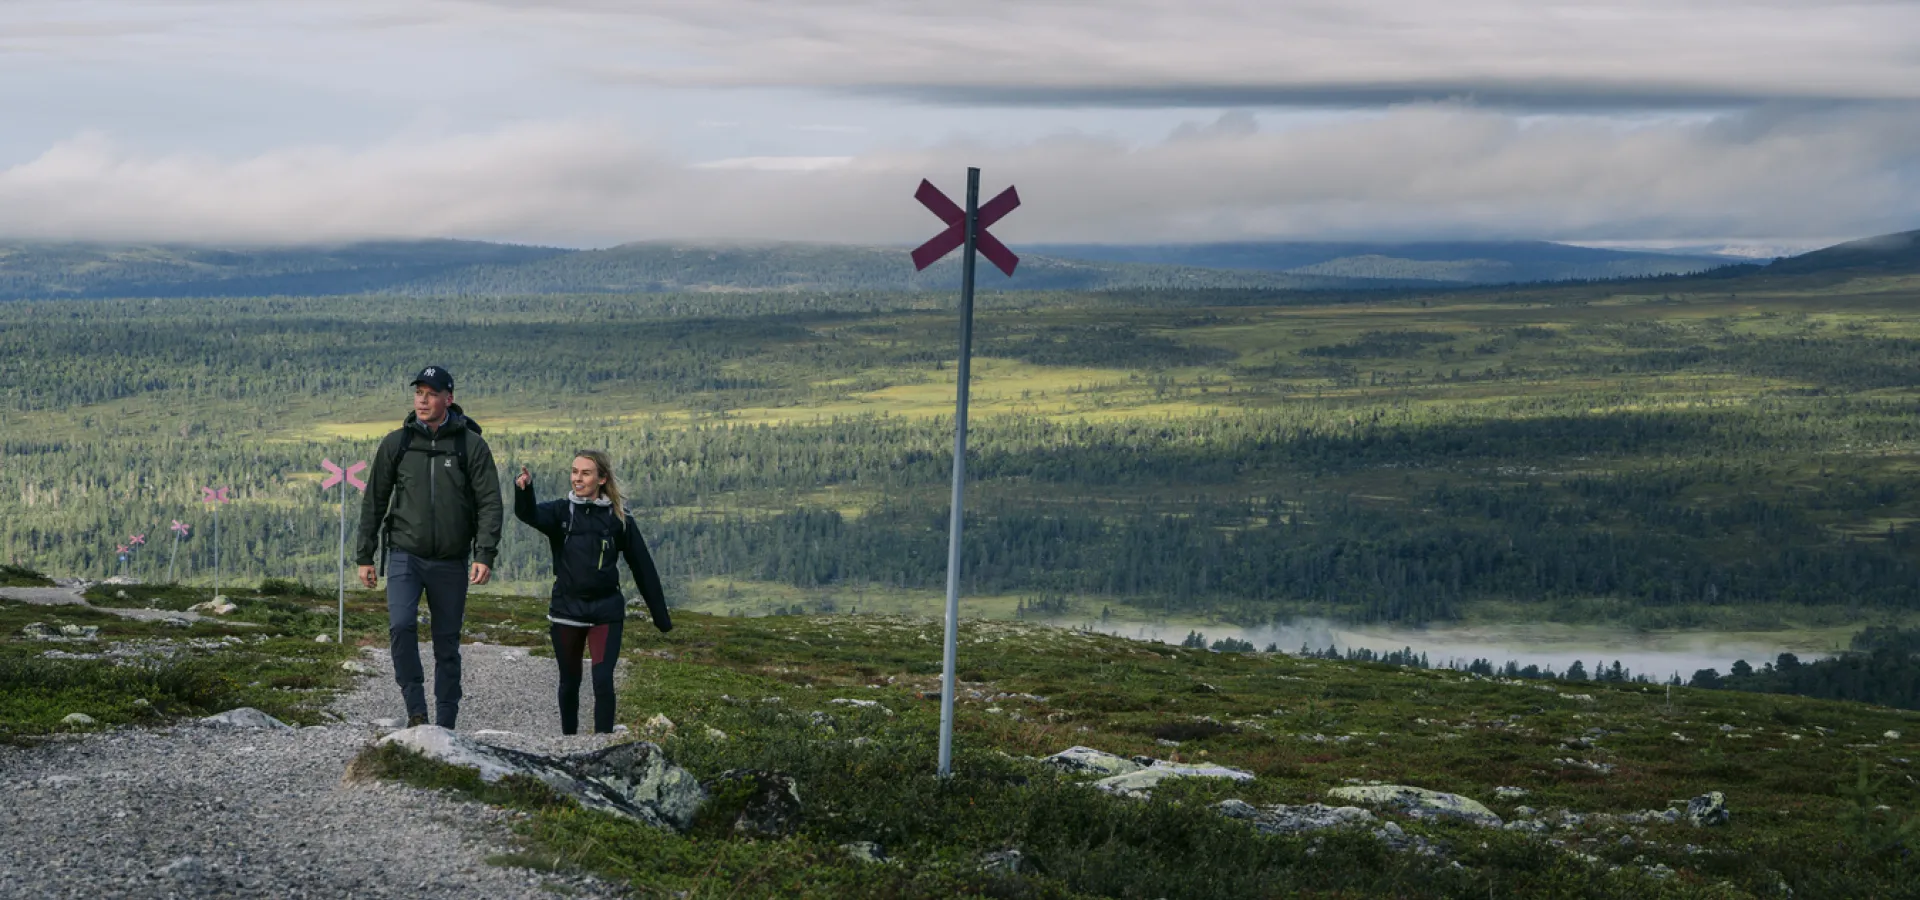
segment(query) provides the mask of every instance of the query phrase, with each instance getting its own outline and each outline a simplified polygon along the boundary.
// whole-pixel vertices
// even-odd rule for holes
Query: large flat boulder
[[[1339,787],[1328,791],[1327,798],[1346,801],[1353,804],[1401,810],[1416,818],[1460,821],[1485,827],[1499,828],[1503,824],[1501,818],[1479,802],[1463,796],[1404,785],[1357,785]]]
[[[1251,781],[1256,777],[1250,772],[1217,765],[1188,765],[1155,760],[1153,765],[1093,782],[1095,788],[1122,796],[1146,797],[1161,783],[1170,779],[1202,777],[1207,778],[1224,778],[1237,781]]]
[[[1105,777],[1127,774],[1141,770],[1144,766],[1130,759],[1084,746],[1075,746],[1042,759],[1041,763],[1069,774],[1090,774]]]
[[[532,778],[587,807],[631,818],[656,827],[685,830],[707,794],[691,773],[669,762],[659,746],[641,741],[565,757],[550,757],[485,744],[439,726],[423,725],[392,732],[377,743],[396,745],[442,763],[476,770],[484,781],[493,782],[515,775]]]

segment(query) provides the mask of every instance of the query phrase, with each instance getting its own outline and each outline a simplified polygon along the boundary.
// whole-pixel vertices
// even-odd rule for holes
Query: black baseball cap
[[[452,375],[446,368],[439,366],[427,366],[410,382],[410,386],[425,384],[436,391],[451,393],[454,389],[454,383]]]

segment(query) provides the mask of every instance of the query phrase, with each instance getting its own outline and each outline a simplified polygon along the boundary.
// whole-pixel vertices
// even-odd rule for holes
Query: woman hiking
[[[555,579],[548,614],[554,653],[561,671],[558,695],[563,735],[577,734],[583,650],[591,656],[595,733],[611,733],[615,711],[614,675],[626,613],[626,600],[620,589],[618,562],[623,555],[657,628],[664,633],[672,628],[657,571],[636,523],[626,511],[606,452],[593,450],[578,453],[571,463],[571,493],[565,498],[536,504],[531,474],[524,465],[515,481],[515,516],[549,538]]]

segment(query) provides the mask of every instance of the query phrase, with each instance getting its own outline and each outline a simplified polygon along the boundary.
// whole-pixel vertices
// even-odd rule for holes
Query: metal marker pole
[[[214,562],[213,585],[213,597],[216,602],[219,596],[218,590],[219,572],[219,522],[218,513],[219,505],[216,501],[213,510],[214,534],[214,545],[213,550]]]
[[[346,492],[347,486],[346,480],[343,476],[340,486],[341,497],[340,504],[340,513],[339,576],[338,580],[339,590],[339,610],[337,643],[344,643],[344,608],[346,527],[345,520]]]
[[[977,212],[980,169],[969,166],[967,179],[963,252],[961,262],[961,327],[957,374],[956,408],[947,586],[941,717],[939,745],[939,775],[944,778],[951,776],[952,728],[956,687],[955,681],[963,508],[963,495],[969,385]]]

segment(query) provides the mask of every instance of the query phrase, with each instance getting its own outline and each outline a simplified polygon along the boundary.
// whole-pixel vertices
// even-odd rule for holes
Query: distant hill
[[[586,251],[468,241],[421,240],[278,247],[21,243],[0,244],[0,300],[51,298],[393,294],[425,296],[761,291],[889,292],[954,289],[959,283],[957,252],[924,272],[914,271],[905,248],[805,243],[642,242]],[[1760,267],[1720,257],[1591,248],[1544,242],[1313,243],[1290,242],[1139,245],[1033,245],[1016,248],[1023,260],[1011,280],[983,262],[977,282],[982,290],[1351,290],[1448,287],[1708,273],[1717,278],[1849,270],[1920,271],[1920,231],[1850,242]]]
[[[1763,270],[1768,274],[1802,274],[1848,270],[1908,273],[1920,272],[1920,231],[1909,231],[1866,238],[1836,245],[1797,256],[1776,260]]]
[[[1139,245],[1036,245],[1032,250],[1061,258],[1361,278],[1465,284],[1495,284],[1632,277],[1699,272],[1737,262],[1723,257],[1593,248],[1539,241],[1476,242],[1367,243],[1363,242],[1263,242]]]
[[[518,263],[484,265],[442,273],[394,286],[395,291],[412,294],[517,294],[619,292],[812,290],[824,291],[904,291],[956,289],[959,283],[959,253],[916,273],[906,249],[866,246],[795,243],[738,244],[642,242]],[[1177,265],[1068,260],[1024,252],[1014,278],[1008,278],[982,260],[975,282],[980,289],[1091,290],[1126,288],[1305,289],[1389,286],[1393,284],[1338,275],[1226,270]]]
[[[362,293],[481,264],[518,264],[569,253],[562,249],[450,240],[420,240],[281,247],[229,247],[25,242],[0,245],[0,300],[46,298],[310,295]]]
[[[726,291],[884,291],[951,290],[959,284],[958,253],[922,272],[915,272],[906,249],[868,246],[792,243],[747,244],[646,242],[585,251],[465,241],[370,242],[328,246],[271,248],[33,243],[0,244],[0,300],[126,297],[316,295],[387,293],[419,296]],[[1065,260],[1024,252],[1016,277],[1010,280],[983,262],[977,279],[980,289],[1067,290],[1206,288],[1254,290],[1357,289],[1427,284],[1418,280],[1357,278],[1331,274],[1227,270],[1175,265]]]

